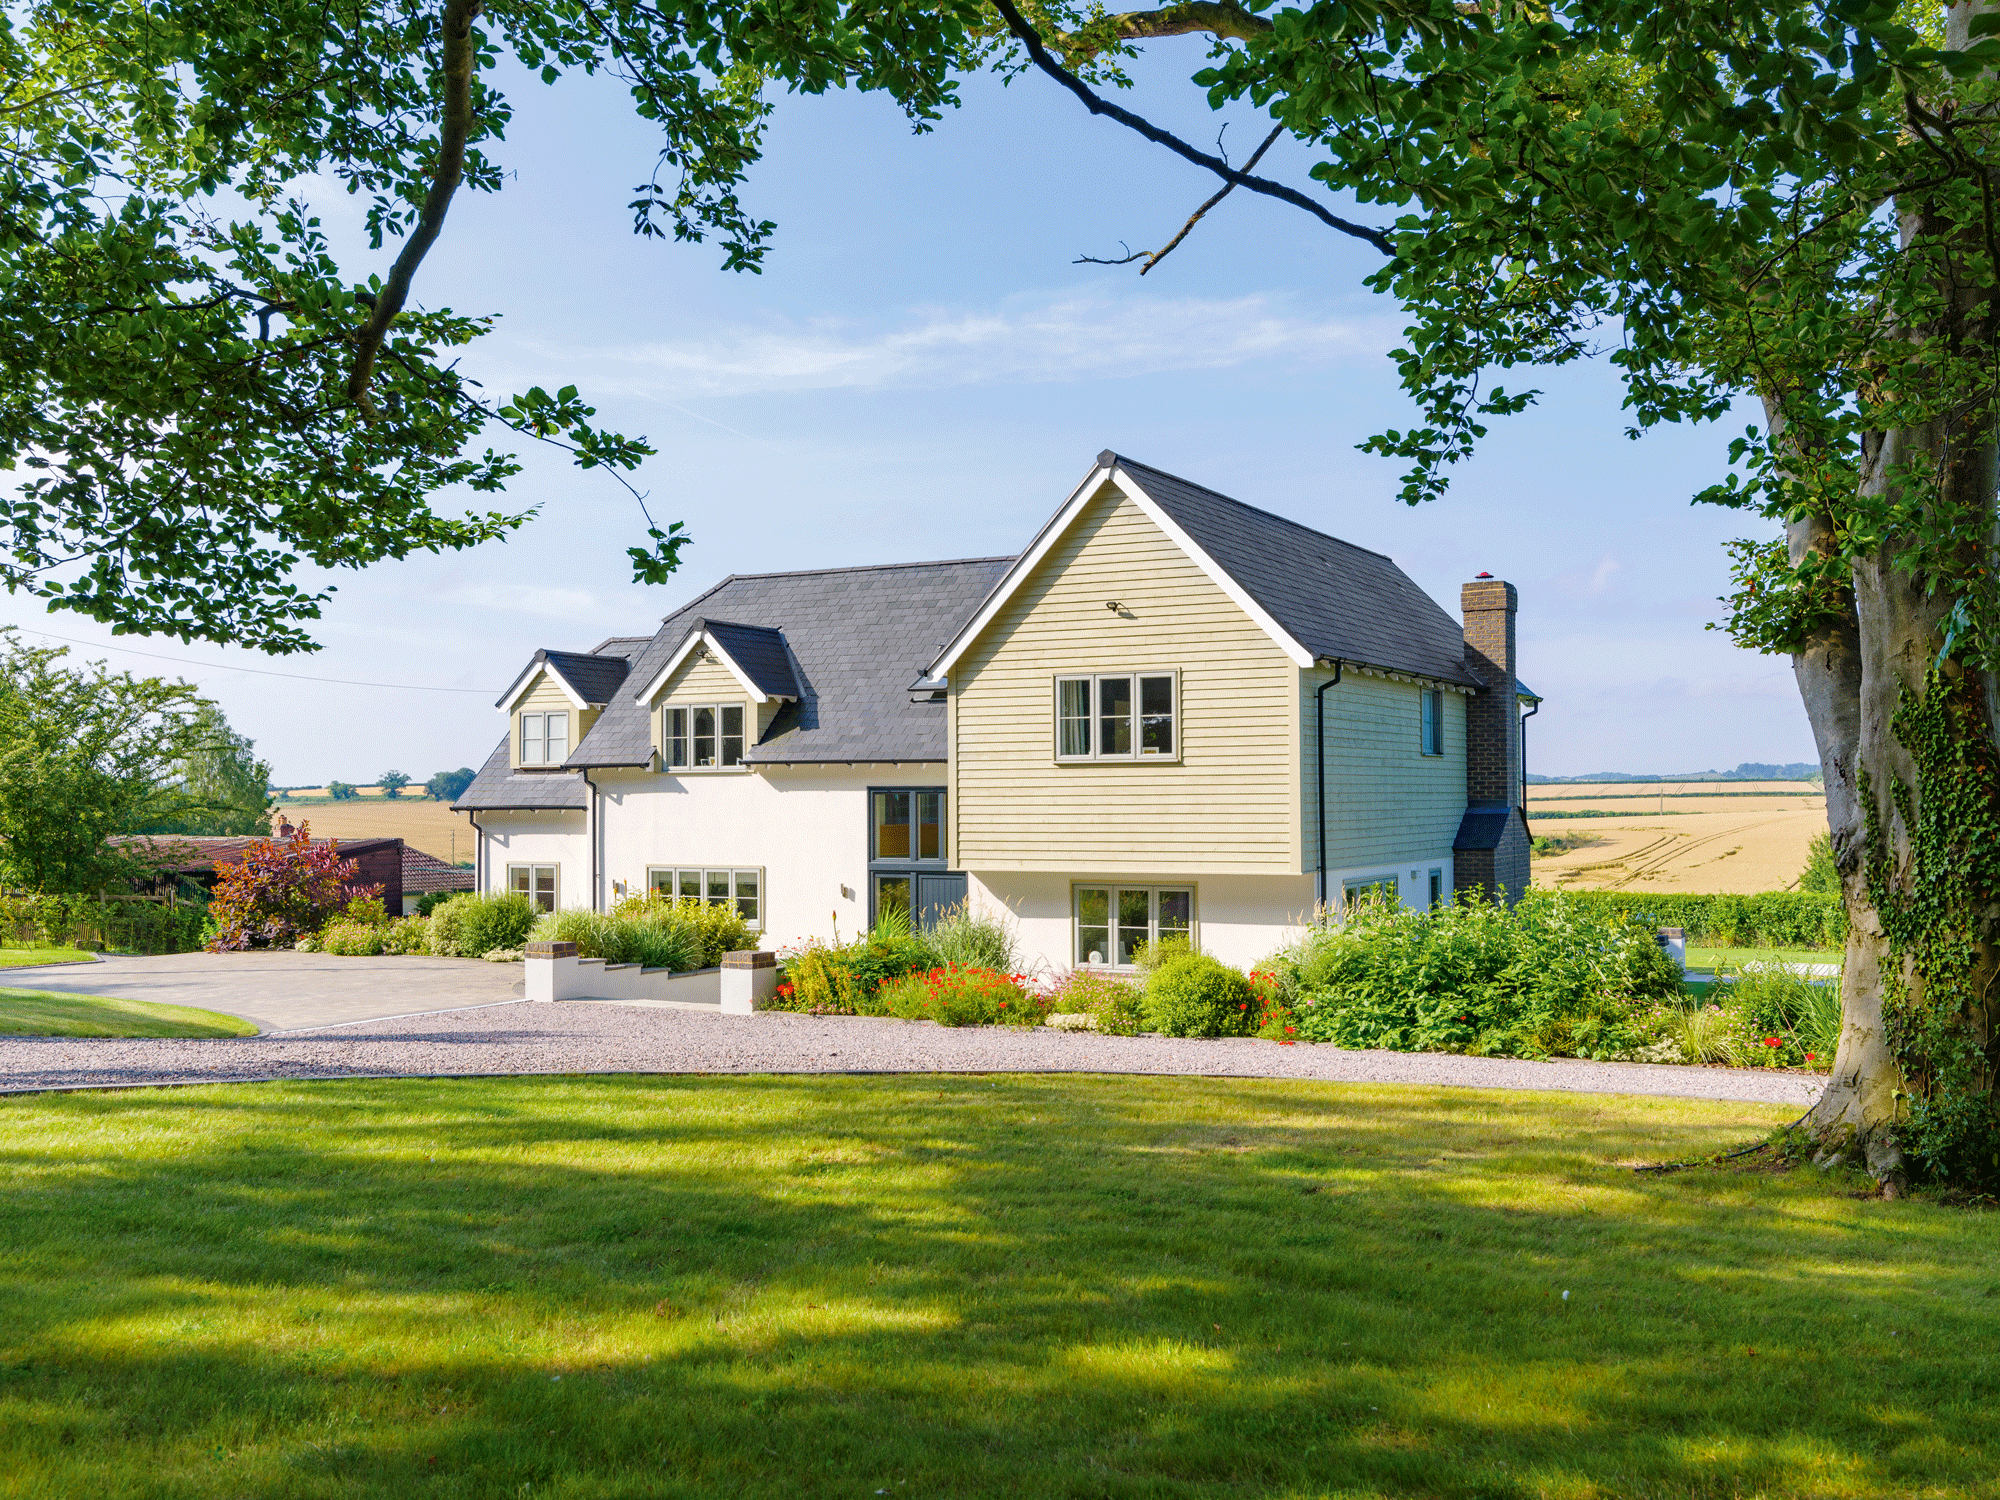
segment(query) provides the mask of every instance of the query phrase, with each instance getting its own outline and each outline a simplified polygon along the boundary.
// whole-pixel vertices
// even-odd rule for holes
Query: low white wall
[[[720,967],[676,973],[665,969],[648,969],[635,965],[608,965],[600,959],[529,957],[526,961],[525,997],[530,1001],[547,1002],[570,1000],[665,1001],[720,1006],[723,993]]]

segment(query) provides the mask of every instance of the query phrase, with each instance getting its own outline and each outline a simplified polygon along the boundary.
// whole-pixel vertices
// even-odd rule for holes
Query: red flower
[[[1777,1048],[1783,1045],[1782,1039],[1778,1037],[1773,1036],[1764,1038],[1764,1045],[1771,1048]]]
[[[1811,1061],[1815,1060],[1815,1054],[1809,1052],[1805,1054],[1805,1058],[1807,1061]]]
[[[1289,1034],[1296,1033],[1296,1028],[1288,1025],[1283,1029]]]

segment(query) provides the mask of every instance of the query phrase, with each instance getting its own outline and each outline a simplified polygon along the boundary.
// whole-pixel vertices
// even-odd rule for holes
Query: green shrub
[[[1766,1065],[1829,1067],[1841,1029],[1841,1001],[1838,983],[1816,983],[1782,964],[1756,964],[1744,969],[1732,985],[1714,987],[1712,1000],[1726,993],[1725,1009],[1740,1013],[1747,1044],[1743,1061]]]
[[[340,919],[348,922],[379,926],[386,925],[390,919],[384,903],[379,894],[372,893],[353,897],[342,910]]]
[[[171,906],[164,901],[100,899],[93,895],[69,893],[0,893],[0,937],[10,943],[31,946],[74,947],[88,952],[108,949],[149,954],[188,952],[201,948],[216,929],[208,921],[208,907],[204,901],[183,899]]]
[[[1680,971],[1658,946],[1650,928],[1572,894],[1531,893],[1512,908],[1467,897],[1427,912],[1381,907],[1354,910],[1340,924],[1317,924],[1267,966],[1280,974],[1296,1011],[1301,1037],[1347,1047],[1523,1056],[1629,1057],[1651,1038],[1650,1011],[1680,996]]]
[[[1009,916],[973,907],[968,900],[949,909],[920,936],[938,962],[1010,972],[1016,968],[1016,930]]]
[[[1801,892],[1838,895],[1841,889],[1840,878],[1831,847],[1830,833],[1822,831],[1809,841],[1808,858],[1797,882],[1796,889]]]
[[[951,964],[889,980],[878,992],[878,1007],[884,1013],[908,1020],[932,1020],[944,1026],[1007,1024],[1021,1026],[1038,1026],[1049,1010],[1046,999],[1029,995],[1018,976],[983,967]]]
[[[883,938],[874,934],[837,948],[814,939],[785,957],[786,978],[772,1008],[795,1010],[813,1014],[886,1015],[877,992],[886,983],[936,966],[936,959],[922,939],[907,935]]]
[[[1669,1020],[1664,1038],[1678,1048],[1678,1060],[1689,1065],[1717,1064],[1736,1065],[1742,1060],[1740,1029],[1729,1014],[1719,1006],[1705,1005],[1676,1013]]]
[[[580,957],[686,972],[705,966],[701,935],[668,904],[602,913],[585,908],[572,908],[540,916],[529,936],[538,941],[564,941],[576,943]]]
[[[1184,936],[1173,936],[1154,942],[1139,943],[1133,954],[1133,964],[1142,976],[1148,976],[1168,960],[1191,954],[1195,951],[1190,940]]]
[[[345,956],[374,956],[383,952],[386,925],[349,920],[343,917],[333,920],[322,927],[315,940],[318,951]]]
[[[419,956],[430,953],[429,920],[421,915],[413,915],[393,919],[383,931],[382,953],[386,954]]]
[[[1047,995],[1047,1012],[1051,1014],[1086,1014],[1092,1019],[1092,1029],[1105,1034],[1135,1036],[1145,1024],[1144,992],[1137,983],[1087,969],[1071,971],[1058,979]]]
[[[1690,943],[1700,946],[1748,946],[1782,948],[1839,948],[1846,942],[1846,913],[1839,894],[1799,890],[1740,895],[1724,894],[1605,892],[1563,892],[1564,897],[1584,909],[1626,916],[1649,928],[1664,926],[1683,928]]]
[[[628,898],[614,906],[611,915],[622,918],[635,918],[673,924],[693,933],[699,952],[686,968],[717,967],[727,952],[756,950],[759,935],[749,927],[731,904],[705,902],[689,898],[676,899],[656,893]]]
[[[1205,955],[1188,952],[1166,958],[1150,973],[1144,993],[1144,1010],[1151,1028],[1174,1037],[1216,1037],[1248,1034],[1254,1023],[1255,992],[1245,974]]]
[[[435,909],[431,917],[431,951],[441,956],[476,958],[493,949],[518,949],[525,940],[537,916],[536,908],[526,896],[517,892],[498,893],[459,893]]]
[[[418,899],[416,911],[417,915],[428,917],[442,904],[463,892],[447,891],[439,891],[425,894]]]

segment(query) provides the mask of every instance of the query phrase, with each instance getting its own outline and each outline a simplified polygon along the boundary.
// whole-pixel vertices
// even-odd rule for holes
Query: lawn
[[[48,1096],[0,1101],[0,1495],[117,1497],[708,1496],[1847,1496],[2000,1494],[2000,1426],[1992,1417],[2000,1295],[2000,1216],[1861,1196],[1852,1179],[1751,1169],[1635,1176],[1631,1161],[1716,1151],[1785,1123],[1776,1108],[1656,1100],[1196,1079],[826,1077],[372,1081]]]
[[[0,986],[0,1035],[103,1037],[227,1037],[256,1035],[258,1027],[239,1018],[203,1009],[98,996],[64,994]],[[8,1493],[0,1479],[0,1496]]]
[[[97,955],[81,950],[64,947],[0,947],[0,968],[94,961]]]
[[[1844,949],[1792,949],[1731,947],[1723,948],[1690,946],[1686,953],[1686,962],[1689,968],[1712,969],[1719,963],[1737,970],[1747,963],[1778,963],[1840,966],[1844,959]]]

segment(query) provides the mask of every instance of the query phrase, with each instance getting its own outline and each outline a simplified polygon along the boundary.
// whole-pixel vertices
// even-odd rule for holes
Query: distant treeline
[[[1615,772],[1563,777],[1555,777],[1530,773],[1526,779],[1531,784],[1558,784],[1636,782],[1718,782],[1752,780],[1787,780],[1819,782],[1823,776],[1818,762],[1798,762],[1784,764],[1742,763],[1732,771],[1708,771],[1659,775]]]

